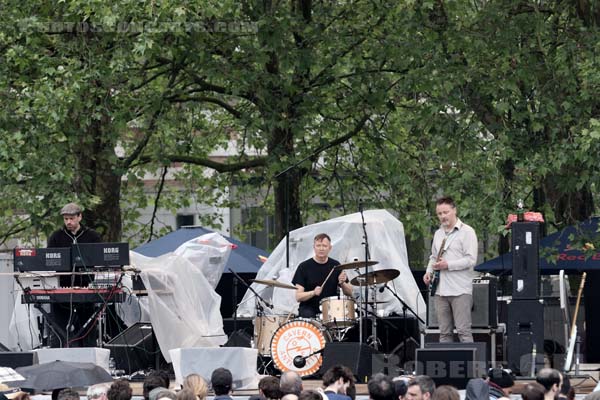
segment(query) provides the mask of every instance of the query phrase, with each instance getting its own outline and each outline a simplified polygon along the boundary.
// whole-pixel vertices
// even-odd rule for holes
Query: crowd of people
[[[382,373],[375,373],[367,382],[369,400],[461,400],[508,400],[514,398],[515,378],[509,370],[495,368],[489,370],[486,377],[468,380],[463,397],[456,387],[448,385],[437,385],[431,377],[424,375],[391,377]],[[356,382],[352,371],[345,366],[338,365],[332,367],[323,374],[320,387],[313,389],[305,388],[302,378],[294,371],[283,372],[280,377],[265,376],[258,383],[258,395],[249,396],[248,400],[356,400]],[[214,400],[233,400],[234,380],[231,371],[225,368],[218,368],[213,371],[208,383],[201,375],[189,374],[178,389],[172,389],[169,374],[163,371],[154,371],[147,375],[143,383],[143,400],[206,400],[210,393]],[[552,368],[544,368],[538,372],[535,380],[518,387],[521,400],[575,400],[575,392],[567,376]],[[120,379],[111,384],[104,383],[91,386],[87,389],[87,400],[131,400],[134,394],[128,380]],[[30,400],[29,394],[0,384],[0,400]],[[77,391],[71,387],[53,391],[51,400],[84,400]],[[600,400],[600,390],[587,395],[583,400]]]

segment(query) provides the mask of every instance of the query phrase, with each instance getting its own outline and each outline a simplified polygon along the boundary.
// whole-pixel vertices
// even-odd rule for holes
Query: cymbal
[[[387,282],[396,278],[400,273],[400,271],[393,269],[384,269],[370,272],[367,274],[363,274],[356,277],[351,280],[350,283],[355,286],[361,286],[378,284]]]
[[[265,280],[253,279],[252,282],[265,285],[270,286],[287,289],[296,289],[296,287],[292,285],[274,280]]]
[[[374,261],[370,260],[368,261],[355,261],[343,264],[338,265],[333,269],[339,270],[354,269],[373,265],[378,264],[378,261]]]

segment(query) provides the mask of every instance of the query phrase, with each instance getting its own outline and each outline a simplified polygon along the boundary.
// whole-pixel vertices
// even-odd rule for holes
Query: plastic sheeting
[[[216,347],[225,343],[228,339],[223,330],[223,323],[220,311],[221,297],[215,292],[212,283],[219,280],[231,250],[231,244],[216,232],[202,236],[184,244],[174,252],[155,258],[147,257],[131,252],[131,264],[140,270],[140,275],[148,293],[147,305],[149,317],[162,353],[167,361],[171,362],[169,350],[179,348],[204,347]]]
[[[313,238],[320,233],[326,233],[331,237],[333,246],[330,256],[342,263],[365,259],[364,237],[361,213],[356,213],[321,222],[295,230],[290,233],[290,247],[289,262],[290,270],[286,270],[286,239],[280,242],[257,274],[257,279],[275,279],[286,283],[290,282],[297,267],[301,262],[313,256]],[[386,284],[425,321],[426,315],[426,305],[411,272],[408,262],[404,231],[402,223],[385,210],[366,210],[364,215],[371,259],[379,262],[368,270],[396,269],[401,272],[399,276]],[[253,287],[266,301],[274,304],[273,310],[265,307],[267,314],[285,314],[290,311],[297,312],[298,304],[295,300],[295,290],[271,288],[264,285],[253,283]],[[370,295],[387,302],[379,307],[378,312],[383,315],[394,313],[402,314],[402,304],[386,289],[382,291],[369,291]],[[249,290],[239,305],[238,316],[256,316],[256,298]],[[346,270],[350,280],[359,274],[353,270]],[[354,297],[359,298],[359,288],[354,289]]]

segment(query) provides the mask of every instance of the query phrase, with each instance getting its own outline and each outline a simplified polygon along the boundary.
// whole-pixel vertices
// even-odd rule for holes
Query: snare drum
[[[355,324],[357,319],[356,316],[355,300],[346,296],[337,297],[337,296],[323,298],[320,303],[320,307],[322,315],[322,321],[324,325],[330,328],[337,328],[335,327],[343,328],[351,326]]]
[[[276,330],[291,319],[291,316],[287,315],[265,315],[256,317],[254,321],[254,343],[260,355],[265,356],[271,356],[271,340]]]
[[[318,321],[309,319],[295,319],[285,324],[278,328],[273,337],[271,344],[271,353],[275,366],[282,372],[290,371],[295,371],[301,376],[307,376],[316,373],[320,368],[322,364],[322,357],[321,353],[315,354],[305,359],[306,363],[303,367],[296,367],[293,362],[296,356],[307,356],[319,350],[324,349],[326,343],[331,341],[329,334],[323,326]]]

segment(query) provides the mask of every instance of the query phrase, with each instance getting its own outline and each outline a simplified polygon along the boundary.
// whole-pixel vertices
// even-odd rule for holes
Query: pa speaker
[[[486,364],[478,361],[477,356],[478,351],[476,346],[468,347],[447,347],[443,348],[429,348],[417,349],[416,353],[415,368],[417,375],[427,375],[434,379],[437,385],[451,385],[459,389],[465,389],[469,379],[481,376],[487,372]]]
[[[486,277],[473,280],[473,305],[471,311],[473,328],[486,328],[490,327],[494,328],[498,326],[497,299],[497,277]],[[427,314],[427,327],[434,329],[439,327],[434,298],[430,297],[428,301]]]
[[[152,326],[150,323],[136,323],[115,337],[104,346],[109,349],[117,367],[115,368],[124,370],[127,374],[131,374],[137,371],[155,367],[157,360],[164,362],[160,350],[154,337]]]
[[[38,363],[37,353],[33,352],[0,352],[0,367],[9,367],[14,369],[19,367],[30,366]]]
[[[513,300],[520,299],[535,299],[539,298],[539,248],[540,226],[539,222],[514,222],[511,224],[512,236],[511,244],[512,256],[512,278],[513,292],[512,296]]]
[[[507,339],[507,355],[508,367],[517,374],[523,376],[530,376],[533,369],[533,376],[540,365],[533,365],[534,363],[544,365],[544,309],[543,304],[538,300],[513,300],[508,306]]]
[[[367,345],[362,343],[346,342],[326,343],[323,353],[323,362],[320,371],[320,375],[324,374],[327,370],[336,365],[342,365],[348,367],[353,373],[359,382],[364,382],[375,372],[379,372],[379,370],[374,370],[373,365],[380,365],[383,359],[383,355],[378,351]]]
[[[253,337],[246,332],[242,329],[234,331],[229,337],[228,340],[224,345],[224,347],[246,347],[250,349]]]

